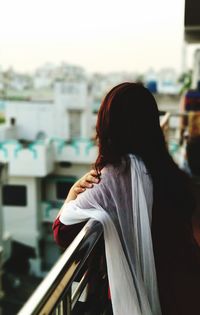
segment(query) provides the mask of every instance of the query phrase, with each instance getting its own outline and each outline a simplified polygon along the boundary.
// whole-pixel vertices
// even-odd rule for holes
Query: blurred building
[[[91,104],[90,97],[88,93],[88,89],[87,82],[76,82],[72,83],[62,82],[56,82],[54,90],[54,101],[4,101],[5,105],[5,112],[7,124],[7,129],[14,122],[17,135],[17,138],[28,140],[36,140],[42,134],[47,137],[59,137],[67,140],[71,140],[75,138],[87,138],[91,137],[90,123],[90,108]]]
[[[147,88],[153,93],[157,93],[165,95],[175,95],[179,94],[180,91],[182,86],[178,81],[178,76],[175,70],[171,68],[164,68],[157,72],[152,69],[148,70],[144,75],[144,82]]]
[[[93,132],[91,123],[92,111],[87,82],[56,82],[53,102],[11,101],[5,100],[6,124],[0,126],[0,161],[8,164],[8,179],[2,190],[2,205],[4,220],[4,228],[11,233],[14,242],[34,250],[34,256],[29,258],[31,273],[40,276],[52,266],[60,254],[60,250],[54,244],[51,227],[55,217],[67,195],[68,191],[75,181],[88,171],[97,154],[97,148],[92,138]]]

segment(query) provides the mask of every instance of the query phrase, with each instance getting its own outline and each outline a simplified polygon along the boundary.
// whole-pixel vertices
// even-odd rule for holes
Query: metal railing
[[[95,303],[94,298],[99,296],[103,292],[96,292],[103,288],[103,282],[107,287],[107,279],[105,263],[102,230],[101,224],[90,220],[83,228],[71,244],[65,251],[58,261],[30,298],[19,312],[18,315],[43,315],[54,314],[59,315],[64,314],[66,315],[77,314],[75,311],[78,299],[91,281],[93,288],[89,288],[87,291],[92,291],[92,293],[88,293],[86,304],[89,305],[90,296],[92,296],[93,304]],[[72,293],[72,285],[74,281],[78,281],[78,287]],[[103,314],[100,312],[89,312],[86,314]],[[98,307],[98,300],[95,307]],[[106,291],[104,287],[104,292]]]

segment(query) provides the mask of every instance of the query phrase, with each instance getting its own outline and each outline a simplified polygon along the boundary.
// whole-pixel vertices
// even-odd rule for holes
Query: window
[[[57,182],[56,185],[56,198],[59,199],[66,199],[68,193],[71,187],[73,186],[74,182],[70,181],[71,182],[60,181],[62,182]]]
[[[3,205],[8,206],[26,206],[27,204],[27,187],[23,185],[4,185],[2,189],[2,197]]]
[[[81,114],[82,114],[80,110],[69,110],[69,128],[71,135],[70,133],[70,138],[72,139],[76,138],[80,138],[81,136]]]

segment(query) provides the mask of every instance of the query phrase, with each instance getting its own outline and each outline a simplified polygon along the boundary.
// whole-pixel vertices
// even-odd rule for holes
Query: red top
[[[57,217],[54,222],[52,228],[54,236],[54,239],[57,244],[64,249],[68,247],[74,239],[84,226],[86,223],[87,222],[77,223],[79,224],[67,225],[63,224],[59,219],[59,217]],[[110,290],[108,287],[108,297],[109,301],[111,299]]]
[[[54,222],[52,227],[55,241],[59,246],[63,248],[67,248],[71,243],[84,226],[85,224],[85,222],[80,223],[72,225],[64,225],[64,224],[60,222],[59,217],[57,217]]]

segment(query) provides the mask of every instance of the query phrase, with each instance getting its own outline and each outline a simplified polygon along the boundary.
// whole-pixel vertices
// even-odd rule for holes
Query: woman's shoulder
[[[101,171],[102,177],[107,178],[112,177],[110,176],[115,177],[122,176],[128,169],[128,163],[126,166],[124,161],[121,161],[123,162],[117,165],[111,164],[107,164]]]
[[[100,181],[101,185],[108,187],[111,181],[116,178],[117,174],[116,176],[116,169],[113,165],[109,164],[110,165],[106,165],[101,171]]]
[[[105,166],[104,167],[101,171],[101,174],[106,177],[106,176],[110,176],[108,175],[110,174],[116,173],[116,167],[114,165],[110,164],[109,164]]]
[[[148,175],[151,177],[143,160],[138,156],[131,154],[128,155],[122,159],[121,163],[117,165],[111,164],[106,165],[102,170],[101,173],[103,176],[103,177],[118,176],[126,177],[130,172],[131,169],[135,169],[136,170],[142,174]]]
[[[108,190],[112,189],[113,185],[116,185],[116,183],[119,185],[124,183],[128,181],[126,180],[129,179],[131,175],[129,162],[128,160],[126,164],[124,161],[121,164],[117,165],[109,164],[104,167],[101,171],[101,181],[102,185],[106,186]]]

